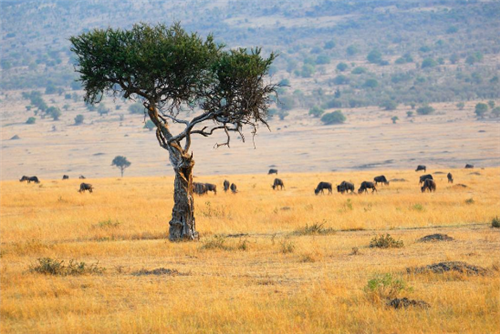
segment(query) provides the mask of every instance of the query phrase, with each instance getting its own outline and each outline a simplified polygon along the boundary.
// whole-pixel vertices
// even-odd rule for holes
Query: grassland
[[[440,332],[499,333],[499,231],[490,227],[492,218],[500,215],[499,167],[473,170],[440,170],[454,173],[455,185],[447,184],[445,175],[432,171],[437,182],[437,193],[421,194],[415,171],[387,171],[339,173],[280,174],[287,188],[282,191],[271,191],[272,176],[263,175],[229,175],[197,177],[197,181],[221,184],[225,178],[238,185],[241,193],[196,196],[196,219],[201,238],[199,242],[171,243],[165,239],[172,203],[172,177],[158,177],[91,179],[96,192],[82,195],[77,192],[79,180],[45,180],[39,185],[8,181],[1,182],[1,261],[0,272],[2,296],[0,310],[2,333],[63,333],[74,332],[97,333],[138,332],[261,333],[435,333]],[[427,301],[432,307],[396,310],[368,296],[364,289],[370,278],[387,272],[406,281],[414,289],[402,292],[397,296]],[[313,189],[320,180],[337,184],[346,179],[357,184],[383,173],[390,179],[407,179],[384,186],[375,195],[314,195]],[[68,261],[72,259],[105,268],[104,273],[73,276],[56,276],[33,273],[28,269],[43,257]],[[490,270],[487,276],[468,276],[464,274],[406,274],[406,268],[427,265],[443,261],[462,261]],[[404,242],[404,248],[385,249],[369,248],[370,239],[385,232]],[[422,243],[417,239],[432,233],[446,233],[455,241]],[[323,223],[325,234],[304,233],[304,228]],[[352,255],[353,246],[359,249],[359,255]],[[164,268],[155,274],[148,271]]]

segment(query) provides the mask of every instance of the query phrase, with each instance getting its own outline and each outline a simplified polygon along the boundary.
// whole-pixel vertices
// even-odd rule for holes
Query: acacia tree
[[[128,161],[126,157],[122,156],[116,156],[113,160],[111,166],[114,166],[120,169],[121,173],[121,177],[123,177],[124,170],[130,166],[131,164],[132,163]]]
[[[169,230],[169,239],[175,241],[186,239],[195,239],[199,236],[195,225],[192,174],[194,164],[193,155],[190,151],[192,136],[197,135],[207,137],[218,131],[224,131],[227,140],[215,146],[230,145],[231,133],[236,132],[244,142],[243,127],[249,127],[254,136],[260,124],[267,126],[266,119],[271,94],[275,93],[276,85],[265,83],[265,77],[276,56],[272,53],[267,57],[261,57],[261,48],[226,50],[223,45],[215,43],[212,35],[202,38],[195,33],[186,33],[178,23],[168,27],[162,24],[152,26],[142,23],[133,26],[130,30],[111,29],[98,29],[70,38],[77,61],[75,69],[80,75],[80,80],[85,91],[85,101],[92,104],[99,103],[105,93],[142,102],[145,108],[145,112],[156,128],[156,137],[161,148],[167,150],[175,173],[174,188],[174,204]],[[178,133],[172,133],[171,122],[183,124],[185,128]],[[195,116],[189,119],[183,116],[183,110],[190,110]]]

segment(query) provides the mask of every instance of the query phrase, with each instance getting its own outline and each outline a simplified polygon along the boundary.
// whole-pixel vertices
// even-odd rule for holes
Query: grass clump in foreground
[[[38,273],[48,275],[65,276],[72,275],[74,276],[88,274],[102,274],[106,269],[98,266],[98,262],[94,264],[89,265],[84,262],[79,262],[72,259],[67,265],[64,264],[64,260],[59,260],[48,258],[39,258],[35,264],[30,266],[29,271],[32,273]]]
[[[368,299],[373,302],[378,302],[395,298],[403,291],[411,292],[413,290],[402,278],[398,278],[389,273],[384,274],[380,274],[375,276],[367,282],[367,284],[364,289],[364,291]]]
[[[326,228],[323,226],[327,223],[324,220],[323,223],[315,223],[311,225],[306,224],[306,226],[295,231],[294,235],[329,235],[334,234],[337,232],[332,228]]]
[[[372,248],[376,247],[379,248],[400,248],[404,247],[404,244],[402,240],[395,240],[390,234],[382,235],[384,234],[377,236],[376,236],[370,241],[370,245],[368,245]]]
[[[492,227],[496,228],[500,228],[500,218],[497,216],[493,218],[492,221]]]

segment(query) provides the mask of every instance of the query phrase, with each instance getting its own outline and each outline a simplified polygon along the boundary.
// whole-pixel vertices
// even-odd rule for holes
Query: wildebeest
[[[274,182],[272,186],[273,190],[277,189],[279,186],[281,190],[284,188],[284,184],[282,180],[278,178],[276,178],[275,177]]]
[[[421,188],[422,193],[426,191],[427,190],[429,190],[429,192],[435,192],[436,190],[436,184],[434,180],[432,179],[426,179],[422,187]]]
[[[375,177],[374,176],[375,185],[378,185],[378,183],[383,183],[381,184],[389,185],[389,181],[387,181],[386,177],[383,175]]]
[[[415,172],[423,170],[425,173],[426,171],[426,166],[422,165],[418,165],[415,171]]]
[[[465,169],[473,169],[474,167],[474,165],[470,164],[466,164],[465,167]]]
[[[213,193],[217,195],[216,186],[215,184],[206,183],[204,184],[205,186],[206,192],[211,191],[215,192]]]
[[[80,186],[79,192],[82,193],[86,191],[84,190],[88,190],[91,194],[93,191],[93,186],[91,184],[85,183],[81,183]]]
[[[345,192],[351,191],[352,194],[354,191],[354,184],[351,183],[346,181],[344,181],[339,185],[337,185],[337,191],[343,194]]]
[[[448,183],[453,183],[453,177],[451,173],[448,173],[447,175]]]
[[[276,169],[269,169],[268,174],[268,175],[273,174],[278,174],[278,170]]]
[[[228,180],[224,180],[223,184],[224,190],[224,192],[228,192],[226,191],[229,190],[230,186],[230,182]]]
[[[325,189],[327,189],[329,194],[332,194],[332,184],[328,182],[320,182],[317,186],[315,190],[314,191],[317,196],[320,192],[323,194]]]
[[[425,180],[430,179],[432,180],[433,178],[431,174],[428,174],[420,176],[419,183],[420,184],[422,184]]]
[[[237,187],[233,182],[230,187],[230,188],[232,192],[232,193],[236,193],[238,192]]]
[[[63,175],[62,179],[64,180],[69,179],[69,176],[67,175]]]
[[[24,176],[19,180],[20,182],[27,181],[27,183],[33,182],[38,183],[40,183],[39,179],[35,176],[30,177],[26,176]]]
[[[372,193],[376,191],[378,191],[377,190],[374,183],[372,182],[367,181],[363,181],[361,184],[360,188],[358,189],[358,193],[368,192],[367,191],[367,189],[372,189]]]
[[[193,182],[193,192],[199,195],[202,195],[206,193],[207,192],[206,187],[204,183],[201,183]]]
[[[81,176],[80,174],[79,179],[86,179],[86,177],[82,175]]]

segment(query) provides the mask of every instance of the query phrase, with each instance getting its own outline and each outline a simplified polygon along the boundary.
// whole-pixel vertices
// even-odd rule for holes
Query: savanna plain
[[[1,333],[149,333],[153,332],[204,333],[447,333],[452,332],[499,333],[499,260],[500,240],[499,229],[492,227],[492,222],[499,214],[500,168],[431,170],[437,184],[436,193],[421,193],[418,183],[419,172],[403,170],[279,174],[286,188],[275,192],[270,188],[274,175],[222,175],[197,177],[195,181],[217,183],[219,193],[195,197],[195,214],[200,241],[173,243],[167,240],[168,223],[173,205],[173,177],[137,177],[92,179],[94,193],[77,193],[80,180],[44,180],[39,184],[1,181]],[[383,173],[393,182],[379,186],[376,194],[314,195],[314,188],[319,181],[331,182],[334,186],[344,180],[358,184]],[[444,273],[413,269],[448,261],[461,261],[480,270]],[[388,296],[423,301],[428,305],[395,309],[387,304]],[[373,239],[388,235],[394,240],[395,248],[369,247]],[[421,237],[437,233],[449,235],[451,241],[420,242]],[[238,194],[224,193],[221,186],[225,178],[238,185]],[[455,184],[447,183],[446,172],[453,172]]]

